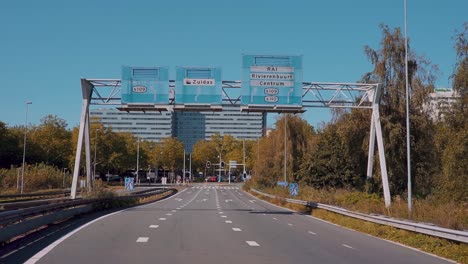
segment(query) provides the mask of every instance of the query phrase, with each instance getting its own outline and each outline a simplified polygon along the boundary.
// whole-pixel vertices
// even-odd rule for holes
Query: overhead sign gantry
[[[230,81],[221,79],[221,69],[210,67],[177,67],[176,72],[176,80],[170,80],[168,67],[122,67],[122,79],[81,79],[82,97],[82,108],[71,192],[71,198],[75,198],[76,194],[83,142],[83,138],[85,143],[86,171],[88,182],[91,183],[91,168],[89,117],[89,105],[114,106],[119,110],[128,111],[221,111],[224,105],[238,105],[242,111],[253,112],[300,113],[304,112],[306,108],[323,107],[328,108],[355,108],[372,110],[371,120],[367,178],[372,177],[375,144],[377,140],[380,167],[384,193],[385,206],[390,206],[391,200],[389,188],[379,111],[379,105],[382,91],[380,84],[346,83],[333,83],[303,82],[302,77],[302,56],[285,56],[243,55],[243,62],[242,81]],[[231,95],[231,91],[242,89],[240,95],[236,97]],[[91,190],[91,184],[87,186]]]

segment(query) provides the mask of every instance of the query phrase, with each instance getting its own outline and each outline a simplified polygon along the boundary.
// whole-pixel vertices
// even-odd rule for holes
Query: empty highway
[[[205,264],[210,263],[345,263],[422,263],[426,264],[450,262],[427,254],[315,219],[309,216],[297,214],[262,201],[246,193],[237,185],[200,184],[188,187],[168,199],[149,204],[120,211],[97,219],[61,238],[32,257],[27,263],[195,263]]]

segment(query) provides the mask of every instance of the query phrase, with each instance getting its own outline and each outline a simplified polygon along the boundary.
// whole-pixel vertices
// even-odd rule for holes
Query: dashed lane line
[[[256,247],[260,246],[257,242],[253,241],[246,241],[246,242],[249,246]]]
[[[354,248],[348,245],[344,244],[341,245],[343,246],[350,249],[354,249]]]
[[[140,237],[135,241],[138,243],[144,243],[148,242],[149,238],[150,237]]]
[[[150,225],[149,228],[155,229],[159,227],[159,225]]]
[[[232,228],[233,231],[237,232],[241,232],[242,230],[239,228]]]

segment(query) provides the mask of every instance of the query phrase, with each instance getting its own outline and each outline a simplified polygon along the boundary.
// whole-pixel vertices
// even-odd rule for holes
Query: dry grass
[[[468,264],[468,244],[456,242],[399,229],[388,226],[367,222],[327,211],[319,209],[309,210],[311,209],[304,206],[284,202],[283,200],[264,197],[252,192],[253,195],[259,196],[263,199],[275,204],[289,208],[301,212],[309,212],[312,216],[323,219],[330,222],[384,239],[390,240],[434,254],[443,257],[454,260],[460,263]],[[285,191],[280,191],[278,192],[282,193]],[[273,192],[273,189],[268,190]],[[275,193],[267,192],[273,194]]]
[[[443,227],[460,230],[464,230],[468,229],[468,204],[449,201],[441,201],[434,197],[429,197],[425,199],[414,199],[412,213],[408,213],[407,201],[398,196],[393,197],[391,207],[385,208],[383,198],[376,194],[370,194],[362,192],[339,189],[319,190],[308,187],[301,187],[299,195],[294,199],[297,199],[339,206],[356,212],[380,214],[390,216],[396,218],[407,219],[419,222],[431,223]],[[281,197],[290,198],[287,188],[278,187],[272,188],[260,188],[266,192]],[[253,185],[252,188],[259,188]]]

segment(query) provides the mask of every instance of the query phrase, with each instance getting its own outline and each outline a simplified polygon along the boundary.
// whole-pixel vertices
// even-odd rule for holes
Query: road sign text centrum
[[[241,96],[242,94],[241,103],[247,105],[295,105],[300,106],[302,103],[302,56],[278,56],[256,55],[243,55],[243,75]]]

